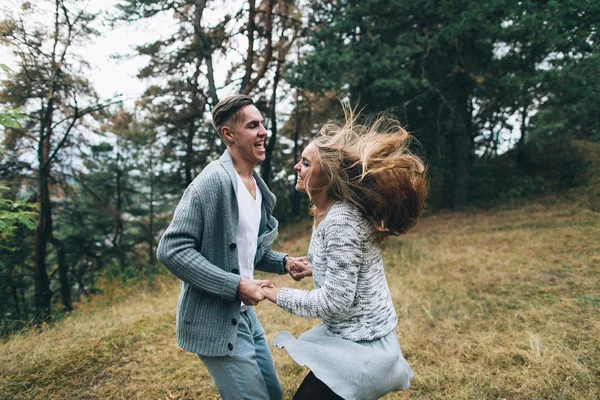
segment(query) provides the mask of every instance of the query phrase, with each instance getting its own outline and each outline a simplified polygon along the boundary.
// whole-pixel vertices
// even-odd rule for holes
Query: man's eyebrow
[[[251,124],[254,123],[261,123],[265,120],[261,118],[262,119],[255,119],[251,120],[246,123],[246,126]]]

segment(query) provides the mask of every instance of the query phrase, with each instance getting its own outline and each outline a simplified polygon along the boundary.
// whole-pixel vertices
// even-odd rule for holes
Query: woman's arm
[[[344,316],[353,303],[356,293],[359,270],[364,262],[364,241],[367,234],[362,218],[358,214],[347,211],[356,211],[352,208],[343,207],[332,211],[324,222],[324,245],[327,256],[327,264],[324,279],[320,288],[308,291],[304,290],[285,288],[270,291],[269,296],[275,295],[277,305],[295,315],[312,318],[334,318]]]

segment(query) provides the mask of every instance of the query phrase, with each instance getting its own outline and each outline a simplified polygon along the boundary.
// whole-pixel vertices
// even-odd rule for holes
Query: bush
[[[495,158],[485,160],[480,158],[476,160],[471,177],[470,188],[470,197],[473,203],[484,203],[499,204],[508,202],[515,199],[531,197],[563,191],[569,188],[586,185],[589,181],[593,171],[590,155],[585,151],[585,146],[577,141],[529,142],[525,148],[523,160],[519,161],[516,148]]]

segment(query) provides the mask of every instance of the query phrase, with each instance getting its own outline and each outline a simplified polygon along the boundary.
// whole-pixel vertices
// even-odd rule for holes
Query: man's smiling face
[[[237,122],[229,129],[234,142],[230,144],[232,150],[245,162],[251,164],[256,164],[264,160],[266,155],[265,146],[265,140],[268,134],[262,123],[263,118],[259,110],[253,105],[247,105],[240,109],[240,115]]]

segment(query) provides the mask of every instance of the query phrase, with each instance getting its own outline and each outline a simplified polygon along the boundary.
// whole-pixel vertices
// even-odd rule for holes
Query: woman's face
[[[312,195],[317,191],[324,188],[324,187],[320,164],[317,159],[317,147],[311,142],[303,151],[299,162],[293,167],[297,174],[297,180],[295,188],[298,191]]]

